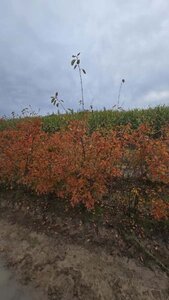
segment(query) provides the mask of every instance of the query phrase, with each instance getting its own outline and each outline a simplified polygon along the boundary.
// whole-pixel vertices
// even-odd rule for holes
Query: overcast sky
[[[50,98],[57,90],[61,99],[63,99],[67,108],[79,109],[79,101],[81,97],[78,70],[73,70],[70,64],[72,54],[81,53],[81,66],[88,72],[83,77],[85,105],[87,109],[91,104],[97,109],[105,107],[110,108],[117,102],[119,87],[122,79],[127,80],[121,89],[120,103],[126,109],[136,107],[145,107],[165,104],[169,105],[169,0],[163,0],[29,0],[0,0],[0,115],[9,115],[12,111],[19,113],[22,109],[31,105],[33,110],[37,112],[40,108],[40,114],[45,114],[53,112],[54,108],[50,103]]]

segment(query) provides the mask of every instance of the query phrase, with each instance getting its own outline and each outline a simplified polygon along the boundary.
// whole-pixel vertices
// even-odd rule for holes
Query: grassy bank
[[[106,110],[100,111],[86,112],[82,112],[63,114],[58,114],[60,115],[55,114],[47,116],[40,117],[42,121],[43,126],[43,130],[47,132],[54,132],[59,130],[64,127],[67,127],[70,122],[74,120],[81,120],[85,119],[87,122],[89,131],[92,132],[98,129],[105,128],[115,128],[116,126],[125,125],[129,123],[131,124],[132,128],[136,129],[140,124],[145,123],[151,125],[155,132],[159,131],[162,127],[169,123],[169,106],[158,106],[158,107],[146,109],[137,109],[125,111]],[[5,122],[0,121],[0,130],[3,130],[4,128],[15,127],[16,125],[22,118],[14,117],[15,118],[5,119]],[[26,117],[23,119],[29,119],[34,117]]]

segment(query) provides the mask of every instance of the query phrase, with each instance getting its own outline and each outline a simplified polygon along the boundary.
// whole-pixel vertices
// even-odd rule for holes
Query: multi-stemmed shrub
[[[79,120],[74,120],[66,127],[61,128],[58,132],[50,133],[42,130],[42,122],[40,118],[34,118],[21,121],[13,128],[6,128],[0,132],[0,183],[9,188],[20,186],[24,186],[38,194],[52,194],[60,198],[69,200],[72,206],[82,203],[87,209],[91,209],[104,202],[104,200],[113,191],[112,187],[119,181],[123,181],[127,178],[143,181],[157,182],[163,185],[169,184],[169,127],[165,126],[161,131],[161,136],[157,139],[153,137],[151,127],[142,123],[136,130],[129,125],[117,127],[116,129],[103,129],[90,132],[87,121]],[[156,219],[167,218],[169,205],[166,199],[160,199],[154,198],[149,205],[152,209],[151,213]],[[137,204],[139,208],[139,195],[137,195]]]

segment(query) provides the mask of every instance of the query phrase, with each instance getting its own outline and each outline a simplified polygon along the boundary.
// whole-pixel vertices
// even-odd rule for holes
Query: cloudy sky
[[[30,105],[36,113],[40,108],[40,114],[45,114],[53,112],[54,108],[50,103],[50,98],[56,90],[64,101],[66,108],[80,109],[79,102],[81,98],[78,71],[73,69],[70,64],[71,55],[81,51],[81,66],[88,72],[83,77],[85,104],[87,109],[92,103],[95,109],[110,108],[117,103],[119,88],[122,79],[127,80],[121,89],[120,103],[126,109],[137,107],[145,107],[163,104],[169,105],[169,0],[62,0],[0,0],[0,115],[9,115],[13,111],[17,113]]]

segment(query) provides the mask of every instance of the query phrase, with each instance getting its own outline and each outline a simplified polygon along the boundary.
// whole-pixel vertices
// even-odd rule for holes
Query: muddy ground
[[[13,271],[18,281],[24,285],[31,286],[44,296],[40,299],[85,300],[123,300],[131,299],[136,300],[165,300],[169,299],[169,278],[167,275],[167,258],[169,253],[167,240],[162,240],[142,241],[147,249],[154,248],[158,253],[158,248],[163,249],[164,257],[161,266],[154,261],[146,260],[143,252],[131,244],[127,243],[115,228],[111,227],[106,227],[101,224],[97,228],[90,222],[84,222],[79,218],[67,216],[64,219],[58,212],[53,215],[51,211],[42,214],[40,207],[36,205],[36,210],[32,211],[33,199],[31,205],[29,197],[23,201],[21,196],[8,193],[1,193],[0,198],[0,255],[6,261],[6,265]],[[166,266],[165,270],[161,267],[164,265]]]

